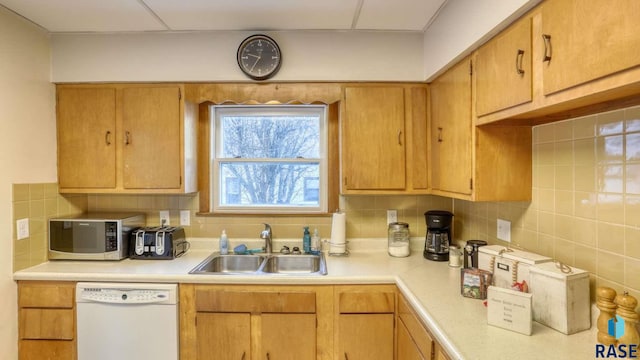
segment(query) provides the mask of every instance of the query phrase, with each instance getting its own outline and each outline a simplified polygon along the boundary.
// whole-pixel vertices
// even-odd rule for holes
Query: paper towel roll
[[[345,253],[346,249],[346,239],[345,235],[346,225],[346,214],[338,212],[333,214],[332,223],[330,245],[330,253],[337,254],[341,254]]]

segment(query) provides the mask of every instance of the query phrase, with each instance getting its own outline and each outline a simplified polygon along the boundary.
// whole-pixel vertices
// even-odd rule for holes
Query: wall
[[[50,49],[48,36],[38,28],[0,7],[0,122],[2,126],[2,141],[0,141],[0,163],[2,167],[0,174],[0,243],[2,247],[0,254],[0,321],[0,347],[3,359],[17,359],[17,293],[15,283],[12,279],[13,233],[14,226],[12,220],[12,184],[17,183],[46,182],[56,182],[56,151],[54,105],[54,89],[50,82]]]
[[[449,0],[440,11],[437,17],[425,32],[424,39],[424,79],[431,81],[446,68],[465,57],[475,48],[488,40],[514,20],[539,3],[542,0],[513,0],[509,1],[495,0],[478,1],[474,0]]]
[[[237,48],[241,41],[255,32],[218,31],[211,32],[96,34],[52,34],[52,81],[59,82],[152,81],[249,81],[238,68],[236,57]],[[349,81],[376,80],[421,81],[423,72],[422,32],[365,32],[307,31],[275,31],[266,33],[278,42],[282,52],[283,64],[273,81]]]
[[[32,183],[30,184],[13,184],[12,191],[13,219],[12,223],[16,224],[16,220],[27,218],[29,222],[29,237],[17,240],[17,231],[13,232],[13,243],[14,249],[13,270],[16,271],[45,262],[48,258],[47,251],[48,247],[47,232],[47,218],[77,214],[87,211],[87,196],[82,194],[68,195],[59,195],[57,183]]]
[[[454,204],[456,229],[461,240],[488,239],[491,243],[506,244],[496,239],[496,219],[500,218],[512,221],[512,244],[546,255],[573,266],[590,271],[592,275],[592,294],[596,286],[609,286],[620,292],[624,290],[640,299],[640,196],[640,106],[624,109],[536,127],[533,131],[533,201],[529,203],[473,203],[456,200]]]
[[[187,237],[217,239],[224,228],[233,244],[240,239],[258,239],[265,222],[271,224],[275,240],[292,239],[301,241],[303,226],[310,226],[311,230],[317,227],[323,239],[329,238],[331,230],[331,217],[323,216],[294,217],[290,216],[245,216],[241,217],[225,216],[197,216],[198,202],[198,195],[88,195],[88,206],[90,211],[114,211],[119,210],[144,212],[147,216],[147,225],[159,225],[159,210],[170,210],[170,222],[173,226],[179,224],[179,210],[191,210],[191,226],[184,226]],[[342,196],[340,200],[340,208],[346,212],[346,235],[348,239],[367,238],[377,238],[386,245],[387,230],[386,221],[386,209],[398,209],[398,220],[409,224],[411,238],[417,238],[417,243],[425,237],[426,231],[424,211],[437,209],[452,211],[452,199],[435,196],[408,196]]]

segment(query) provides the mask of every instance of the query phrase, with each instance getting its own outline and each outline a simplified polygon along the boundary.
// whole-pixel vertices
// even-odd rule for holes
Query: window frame
[[[208,180],[210,212],[221,214],[286,214],[290,215],[303,214],[327,214],[330,201],[330,183],[329,167],[330,149],[329,133],[330,121],[329,117],[330,107],[325,104],[302,104],[298,105],[284,104],[270,105],[262,104],[257,105],[227,104],[210,104],[209,109],[209,125],[210,129],[209,140],[209,169]],[[317,163],[319,167],[319,197],[318,206],[235,206],[221,205],[218,200],[222,192],[219,174],[220,164],[238,162],[275,162],[291,163]],[[319,116],[319,158],[229,158],[217,157],[222,151],[221,133],[219,123],[221,117],[233,112],[244,116],[277,115],[306,116],[310,115]]]

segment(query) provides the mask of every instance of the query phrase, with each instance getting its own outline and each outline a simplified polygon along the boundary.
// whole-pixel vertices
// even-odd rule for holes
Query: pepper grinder
[[[596,291],[596,305],[600,311],[597,321],[597,327],[598,331],[597,336],[597,342],[606,345],[615,345],[617,341],[614,336],[609,335],[608,330],[608,325],[611,320],[615,318],[617,305],[613,302],[616,297],[616,292],[614,289],[607,287],[598,287]]]
[[[618,344],[624,344],[628,345],[640,343],[640,336],[638,332],[637,325],[640,320],[640,316],[636,313],[635,309],[638,303],[637,300],[626,292],[623,293],[625,294],[616,296],[615,303],[619,306],[616,312],[624,321],[624,334],[618,340]]]

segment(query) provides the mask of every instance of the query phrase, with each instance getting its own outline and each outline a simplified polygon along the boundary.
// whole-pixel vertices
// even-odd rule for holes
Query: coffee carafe
[[[451,232],[452,219],[454,215],[451,212],[442,210],[432,210],[424,213],[427,227],[427,232],[425,242],[425,248],[423,254],[426,259],[437,261],[449,261],[449,247],[452,233]]]

